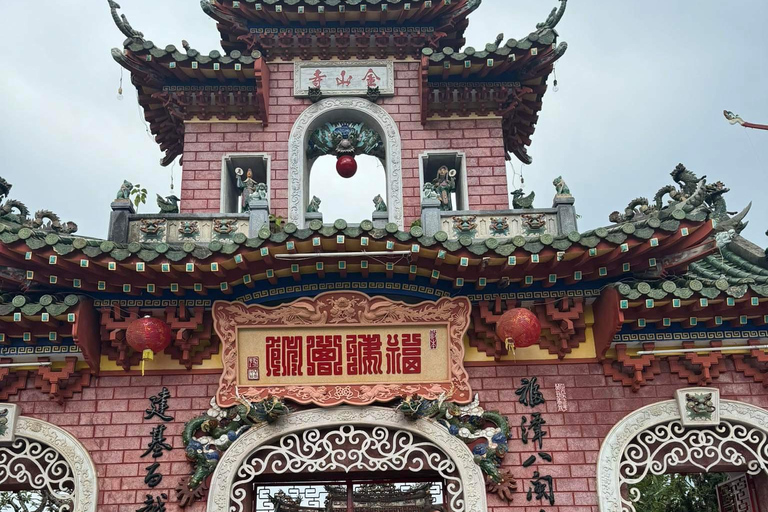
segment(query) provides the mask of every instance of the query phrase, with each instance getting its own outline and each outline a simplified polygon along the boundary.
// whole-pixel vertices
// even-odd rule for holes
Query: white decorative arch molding
[[[487,512],[485,479],[469,448],[440,425],[430,420],[409,421],[396,410],[377,407],[340,407],[294,412],[280,419],[278,423],[250,430],[231,445],[219,462],[213,476],[207,504],[207,512],[229,512],[233,489],[250,476],[260,475],[259,469],[247,466],[250,456],[276,440],[278,449],[269,447],[267,457],[289,463],[290,471],[318,472],[323,470],[344,471],[366,469],[382,471],[394,469],[396,464],[408,463],[408,457],[400,460],[405,455],[419,452],[423,455],[433,454],[424,459],[431,470],[455,473],[454,481],[462,493],[455,512]],[[348,455],[360,462],[353,468],[344,466],[336,456],[327,457],[325,440],[333,440],[333,450],[341,450],[351,435],[363,440],[360,428],[371,428],[386,436],[379,439],[382,444],[389,443],[394,453],[390,459],[359,460],[367,446],[378,442],[369,438],[354,448],[356,452]],[[295,444],[304,432],[309,432],[316,445],[303,452]],[[437,449],[440,458],[431,451]],[[332,431],[329,436],[320,432]],[[286,451],[292,451],[293,455],[286,455]],[[447,481],[449,488],[453,482]]]
[[[94,464],[87,451],[78,440],[69,433],[55,425],[30,417],[20,416],[15,419],[15,427],[13,431],[13,441],[0,443],[0,484],[10,478],[14,478],[21,483],[30,484],[33,489],[47,489],[55,498],[72,502],[74,508],[60,508],[64,512],[96,512],[98,496],[97,474]],[[73,488],[71,494],[66,489],[69,485]]]
[[[597,469],[597,483],[599,510],[603,512],[635,512],[633,498],[639,498],[636,490],[632,493],[631,486],[642,479],[647,474],[664,474],[678,466],[694,467],[706,472],[718,465],[738,467],[753,475],[768,471],[768,411],[746,403],[726,400],[720,401],[720,424],[716,427],[684,427],[678,400],[669,400],[644,407],[628,415],[613,428],[603,442],[599,455]],[[626,483],[631,487],[622,494],[622,488]]]
[[[305,216],[308,200],[310,162],[307,157],[308,144],[312,131],[323,123],[340,120],[362,121],[380,133],[386,148],[386,155],[384,165],[386,173],[387,199],[389,222],[397,224],[400,230],[404,229],[402,158],[402,143],[397,123],[385,109],[378,105],[362,98],[332,98],[323,100],[310,106],[299,116],[292,129],[289,140],[288,220],[301,228],[305,228]]]

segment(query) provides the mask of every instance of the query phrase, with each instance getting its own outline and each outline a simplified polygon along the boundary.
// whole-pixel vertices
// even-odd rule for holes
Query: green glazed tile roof
[[[690,264],[687,274],[654,281],[640,281],[619,284],[617,288],[621,295],[630,300],[636,300],[648,298],[656,300],[671,298],[689,299],[695,295],[713,300],[724,297],[741,298],[751,292],[763,297],[768,297],[768,261],[753,258],[757,263],[752,262],[736,253],[743,251],[748,242],[739,238],[727,246],[720,248],[718,252]]]
[[[59,297],[50,295],[43,295],[36,298],[32,298],[24,295],[0,295],[0,317],[5,317],[13,315],[15,313],[20,313],[26,317],[31,317],[38,316],[43,313],[48,313],[53,317],[57,317],[66,313],[80,302],[78,295],[67,295],[63,297]]]

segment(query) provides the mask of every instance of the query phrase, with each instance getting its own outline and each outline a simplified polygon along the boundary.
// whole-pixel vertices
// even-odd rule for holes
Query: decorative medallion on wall
[[[394,67],[392,61],[367,61],[311,61],[295,62],[294,67],[294,96],[310,97],[310,89],[321,92],[324,97],[335,96],[367,96],[369,89],[378,89],[380,95],[395,95],[394,78]]]
[[[681,415],[681,422],[685,427],[700,426],[718,426],[720,423],[720,415],[719,411],[720,399],[720,393],[719,389],[711,388],[687,388],[676,391],[676,393]]]
[[[385,402],[407,395],[418,394],[428,399],[437,399],[443,394],[458,403],[468,403],[472,397],[467,373],[463,365],[464,350],[463,339],[469,324],[471,306],[466,298],[448,299],[411,305],[382,298],[372,298],[357,292],[337,293],[333,292],[272,308],[219,301],[213,305],[214,326],[222,342],[224,368],[216,398],[220,406],[227,407],[245,400],[256,402],[271,396],[289,399],[299,403],[332,406],[340,404],[366,405],[376,402]]]

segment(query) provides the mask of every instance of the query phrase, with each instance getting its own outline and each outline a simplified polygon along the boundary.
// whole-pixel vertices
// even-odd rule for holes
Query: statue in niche
[[[256,182],[253,178],[253,171],[249,168],[245,174],[242,168],[238,168],[234,171],[237,177],[237,186],[241,191],[242,212],[250,211],[250,200],[253,199],[265,201],[267,200],[267,188],[266,184]],[[243,175],[245,175],[245,179],[243,179]]]
[[[309,204],[307,208],[307,213],[318,213],[320,207],[321,201],[317,196],[313,196],[313,197]]]
[[[387,206],[381,195],[379,193],[373,200],[375,207],[375,211],[378,212],[386,212],[388,211]]]
[[[456,180],[457,172],[455,169],[449,170],[447,166],[441,166],[438,170],[436,178],[431,182],[441,204],[440,209],[442,211],[453,211],[452,194],[456,192]]]
[[[423,199],[430,200],[439,200],[438,194],[435,190],[434,185],[430,182],[424,183],[423,194]]]

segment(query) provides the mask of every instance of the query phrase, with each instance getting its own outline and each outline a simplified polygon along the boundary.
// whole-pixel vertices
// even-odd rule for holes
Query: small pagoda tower
[[[156,46],[119,14],[116,2],[109,1],[114,20],[128,39],[112,55],[130,73],[151,130],[165,155],[161,164],[168,165],[180,157],[183,166],[181,213],[243,213],[237,170],[251,170],[251,178],[268,189],[265,209],[303,228],[320,213],[309,185],[309,175],[316,157],[329,154],[339,157],[337,168],[344,177],[356,172],[355,156],[366,154],[379,158],[385,170],[387,191],[377,201],[373,219],[405,229],[421,217],[424,185],[433,185],[441,212],[509,209],[505,161],[513,155],[525,163],[532,162],[528,151],[552,68],[568,47],[558,41],[557,26],[565,11],[566,0],[527,37],[506,40],[502,34],[481,49],[463,46],[470,14],[480,6],[480,0],[351,1],[223,0],[202,2],[203,11],[217,22],[223,51],[200,52],[188,46]]]

